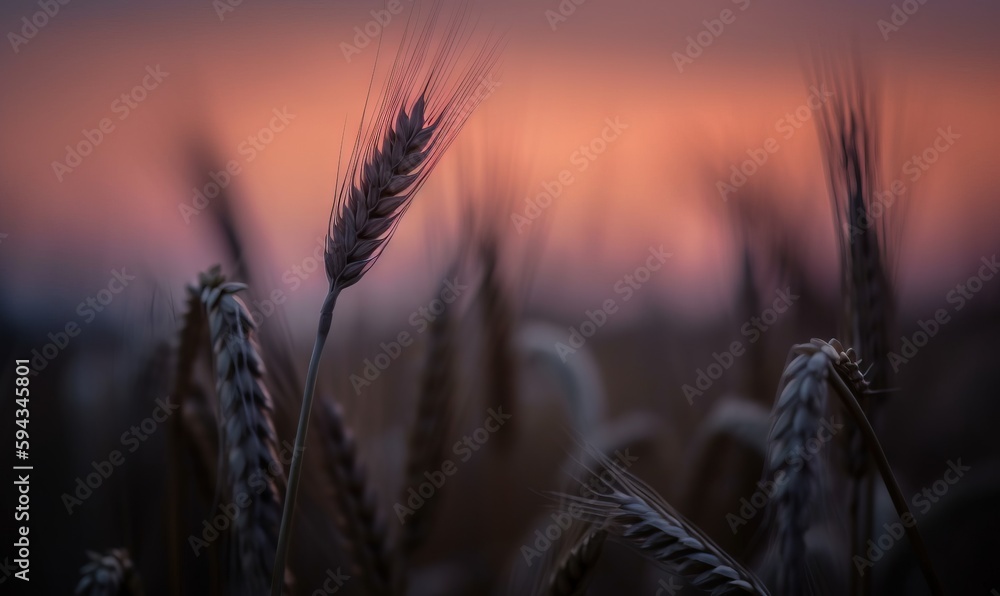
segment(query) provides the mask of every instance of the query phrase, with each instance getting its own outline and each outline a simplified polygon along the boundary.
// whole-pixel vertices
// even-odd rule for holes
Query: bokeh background
[[[887,212],[894,222],[897,341],[943,307],[953,318],[900,372],[878,428],[907,495],[938,480],[950,461],[960,458],[974,470],[927,515],[927,540],[953,593],[988,594],[1000,578],[987,564],[997,555],[996,468],[998,282],[987,281],[960,311],[948,297],[998,251],[1000,48],[994,31],[1000,8],[992,2],[927,0],[895,30],[879,29],[901,2],[587,0],[553,23],[559,1],[472,2],[481,27],[504,33],[507,43],[490,93],[418,197],[377,266],[338,301],[324,385],[347,410],[388,510],[397,491],[422,341],[359,396],[349,380],[434,297],[442,274],[462,249],[463,214],[474,211],[498,230],[518,330],[542,328],[563,339],[645,262],[651,246],[673,255],[585,346],[602,433],[642,454],[635,471],[738,556],[757,561],[766,549],[766,531],[729,532],[724,520],[760,477],[760,460],[731,445],[705,456],[701,424],[736,394],[767,411],[789,347],[812,337],[834,337],[841,330],[837,248],[814,111],[785,139],[779,123],[808,101],[813,67],[822,60],[854,64],[868,74],[879,99],[884,181],[903,180],[906,190]],[[13,360],[40,350],[69,322],[83,329],[33,380],[33,593],[69,593],[90,548],[131,547],[151,594],[165,593],[162,495],[156,490],[166,438],[155,435],[95,497],[69,516],[59,499],[136,419],[148,414],[158,369],[142,370],[158,341],[176,331],[186,284],[216,262],[229,272],[252,269],[255,311],[277,290],[287,298],[261,330],[278,337],[302,376],[326,280],[321,269],[300,274],[325,232],[338,174],[364,106],[368,82],[385,64],[406,24],[402,15],[389,23],[374,42],[348,57],[344,51],[383,3],[245,0],[236,6],[203,0],[165,3],[72,0],[22,44],[15,38],[40,5],[20,0],[0,6],[2,92],[0,99],[0,305],[4,387],[12,387]],[[561,485],[571,420],[550,369],[523,356],[514,451],[503,460],[477,460],[458,478],[422,564],[418,593],[466,593],[506,585],[534,523],[550,504],[536,492]],[[692,406],[681,391],[786,286],[802,298]],[[655,593],[659,575],[623,551],[612,551],[594,593]],[[225,191],[229,214],[219,215],[222,201],[186,218],[183,206],[232,160],[240,167]],[[716,184],[772,136],[780,147],[740,189],[723,199]],[[901,544],[897,561],[876,568],[880,584],[919,594],[919,575]],[[456,427],[472,429],[484,411],[482,381],[469,366]],[[124,268],[136,278],[91,320],[79,307]],[[107,117],[114,127],[70,173],[54,167]],[[681,69],[676,58],[726,8],[736,17]],[[515,219],[567,169],[574,177],[536,218],[520,226]],[[942,128],[958,137],[916,180],[906,163],[933,145]],[[581,163],[579,150],[600,136],[610,120],[624,125],[602,153]],[[279,435],[291,439],[298,396],[284,401],[277,389]],[[141,84],[151,68],[166,74],[126,111],[121,96]],[[236,265],[219,222],[235,221],[244,253]],[[303,557],[318,565],[339,555],[332,546]],[[484,334],[471,323],[463,341],[480,350]],[[12,418],[12,392],[3,390],[4,421]],[[276,111],[291,116],[269,135]],[[838,500],[822,503],[836,521]]]

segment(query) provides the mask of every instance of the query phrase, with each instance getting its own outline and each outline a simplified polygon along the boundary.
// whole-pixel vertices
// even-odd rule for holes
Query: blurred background
[[[521,551],[553,504],[538,492],[566,486],[573,431],[638,456],[632,469],[741,561],[764,569],[769,538],[758,517],[735,533],[725,521],[760,480],[766,420],[789,348],[812,337],[835,338],[843,329],[838,249],[815,114],[827,96],[813,71],[822,60],[853,64],[868,76],[877,104],[886,217],[894,222],[895,350],[903,356],[876,428],[906,496],[919,494],[959,459],[972,470],[917,519],[950,593],[989,594],[1000,576],[984,562],[998,555],[996,399],[1000,284],[980,274],[998,251],[1000,48],[993,30],[1000,8],[993,2],[676,1],[517,1],[469,4],[482,29],[504,34],[507,45],[481,105],[424,187],[376,267],[338,301],[319,392],[344,407],[391,529],[427,341],[421,324],[453,262],[470,290],[457,303],[458,337],[464,352],[451,435],[457,440],[483,423],[491,382],[482,361],[496,337],[482,311],[484,273],[467,236],[490,238],[499,247],[498,282],[505,297],[516,375],[510,443],[464,465],[441,498],[433,532],[413,565],[412,594],[515,592],[526,571]],[[298,393],[327,281],[315,258],[374,72],[377,86],[413,4],[385,25],[371,25],[382,1],[53,2],[45,19],[43,3],[16,0],[0,6],[4,90],[0,99],[0,347],[3,387],[13,387],[14,358],[32,359],[32,593],[70,593],[91,550],[128,547],[148,594],[168,594],[165,537],[166,432],[154,433],[93,496],[68,515],[63,498],[169,390],[170,357],[185,308],[185,286],[214,264],[251,287],[244,299],[259,325],[264,359],[285,378],[271,387],[279,439],[293,438]],[[616,545],[606,547],[591,593],[656,593],[664,573]],[[326,569],[345,565],[332,522],[318,513],[293,565],[301,595],[319,588]],[[878,593],[921,593],[925,588],[906,544],[898,544],[873,568]],[[817,593],[844,593],[851,562],[834,546],[816,562]],[[356,380],[401,332],[413,333],[415,344],[364,385]],[[208,556],[184,562],[185,593],[210,593]],[[941,308],[949,321],[911,357],[902,346]],[[697,379],[736,340],[747,348],[705,389]],[[617,308],[579,349],[570,338],[609,299]],[[843,522],[840,498],[833,491],[817,505],[830,526]],[[782,296],[796,296],[773,320],[766,311]],[[6,388],[0,401],[9,422],[16,404]],[[896,519],[886,497],[879,519]],[[5,574],[0,591],[22,588]],[[209,502],[189,522],[196,532]]]

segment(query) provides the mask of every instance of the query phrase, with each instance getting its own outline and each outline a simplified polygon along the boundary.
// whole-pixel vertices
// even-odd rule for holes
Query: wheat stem
[[[917,527],[915,519],[907,504],[902,492],[895,478],[878,438],[853,393],[831,364],[833,374],[829,375],[833,386],[844,405],[857,422],[869,452],[873,457],[898,514],[903,520],[905,515],[914,520],[912,524],[902,524],[907,535],[913,546],[924,576],[934,596],[944,596],[943,588],[933,568],[929,554]]]
[[[293,516],[297,497],[302,465],[302,454],[305,447],[311,410],[322,352],[328,335],[332,319],[332,312],[339,292],[332,290],[328,295],[322,307],[319,326],[308,369],[290,468],[288,484],[278,539],[278,545],[272,579],[271,596],[280,596],[283,584],[284,573],[291,536]]]
[[[489,71],[495,59],[496,44],[484,46],[462,67],[459,55],[467,38],[461,14],[454,20],[439,45],[432,42],[438,10],[434,8],[426,20],[417,19],[413,28],[408,27],[374,112],[369,115],[366,107],[344,179],[339,183],[329,221],[324,254],[324,263],[330,290],[321,310],[318,332],[307,375],[280,533],[272,589],[273,596],[280,594],[280,571],[285,567],[301,470],[302,459],[320,358],[330,327],[334,305],[340,291],[357,283],[379,258],[415,196],[473,109],[484,97],[478,93],[480,78]],[[455,78],[451,74],[456,68],[465,71]]]

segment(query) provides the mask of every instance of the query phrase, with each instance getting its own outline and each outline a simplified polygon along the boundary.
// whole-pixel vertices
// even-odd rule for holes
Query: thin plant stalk
[[[320,361],[329,332],[332,320],[332,312],[339,292],[332,288],[322,307],[319,326],[308,369],[290,468],[288,484],[278,539],[278,545],[272,579],[271,596],[280,596],[282,588],[288,549],[290,542],[292,527],[292,519],[296,502],[302,465],[302,456],[305,446]]]
[[[911,524],[902,524],[909,540],[912,544],[924,576],[934,596],[943,596],[944,592],[942,585],[933,568],[930,557],[916,524],[915,519],[897,482],[876,434],[853,393],[831,364],[830,379],[843,404],[855,419],[868,449],[876,464],[896,510],[900,517],[908,516],[915,522]]]

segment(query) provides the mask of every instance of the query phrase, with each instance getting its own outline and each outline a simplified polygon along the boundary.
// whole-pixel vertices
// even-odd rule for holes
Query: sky
[[[483,35],[502,34],[507,44],[489,94],[417,199],[383,258],[345,308],[385,304],[405,311],[413,300],[403,288],[430,289],[454,246],[462,202],[501,201],[497,218],[514,255],[512,267],[536,263],[537,295],[581,310],[609,295],[616,281],[642,265],[650,249],[662,246],[673,255],[642,298],[708,316],[731,301],[739,250],[729,221],[739,201],[759,201],[794,229],[800,250],[821,270],[836,268],[830,209],[811,105],[824,90],[810,90],[809,68],[820,56],[857,57],[880,91],[886,146],[885,187],[898,180],[905,190],[889,215],[906,214],[897,275],[907,300],[939,302],[951,286],[975,271],[979,258],[996,252],[1000,207],[996,198],[1000,92],[1000,46],[992,29],[1000,10],[995,2],[676,1],[518,0],[504,3],[468,3]],[[192,211],[197,185],[188,148],[193,137],[209,140],[220,166],[202,175],[227,181],[252,232],[255,255],[271,273],[273,287],[290,290],[282,275],[309,258],[325,230],[337,179],[372,76],[398,41],[414,3],[372,2],[187,1],[168,3],[71,0],[51,16],[39,16],[41,3],[15,0],[0,7],[2,93],[0,97],[0,235],[0,268],[8,304],[19,309],[64,309],[103,286],[111,268],[129,266],[148,282],[179,288],[221,255],[205,213]],[[718,184],[763,147],[768,154],[740,192],[724,195]],[[325,285],[320,272],[305,281],[300,304],[310,313]],[[544,253],[535,256],[532,234],[544,236]],[[547,194],[550,206],[523,220]]]

